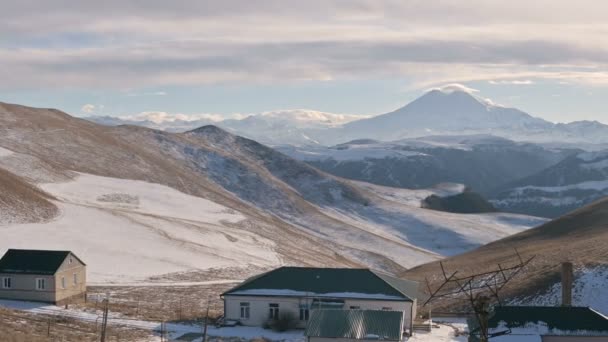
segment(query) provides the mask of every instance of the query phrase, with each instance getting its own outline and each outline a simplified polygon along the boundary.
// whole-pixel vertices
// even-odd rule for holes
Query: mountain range
[[[432,90],[401,108],[389,113],[368,117],[326,113],[308,110],[293,110],[270,112],[250,116],[240,119],[227,119],[222,121],[196,120],[191,121],[173,120],[154,122],[147,120],[125,120],[115,117],[90,117],[89,120],[104,124],[133,124],[171,131],[185,131],[207,124],[214,124],[236,134],[270,145],[288,144],[293,145],[334,145],[357,139],[373,139],[383,141],[390,141],[434,135],[492,135],[518,141],[542,143],[557,143],[591,147],[598,144],[608,144],[608,125],[595,121],[579,121],[568,123],[553,123],[533,116],[520,110],[495,104],[489,100],[480,98],[458,87],[446,87]]]

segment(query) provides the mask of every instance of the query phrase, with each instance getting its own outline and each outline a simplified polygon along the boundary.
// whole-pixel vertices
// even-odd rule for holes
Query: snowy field
[[[281,261],[274,251],[274,242],[252,233],[233,227],[245,217],[237,212],[205,199],[187,195],[168,187],[144,182],[109,178],[80,174],[75,180],[65,183],[43,184],[43,189],[60,199],[56,204],[61,212],[60,216],[47,223],[0,226],[0,254],[11,248],[57,249],[73,251],[88,264],[89,281],[93,284],[134,283],[145,281],[149,277],[170,273],[205,270],[213,268],[258,266],[267,267],[279,265]]]

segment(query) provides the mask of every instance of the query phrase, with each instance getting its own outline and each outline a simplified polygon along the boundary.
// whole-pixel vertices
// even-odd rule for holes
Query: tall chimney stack
[[[562,306],[572,306],[572,298],[573,276],[573,264],[569,262],[563,262],[562,265]]]

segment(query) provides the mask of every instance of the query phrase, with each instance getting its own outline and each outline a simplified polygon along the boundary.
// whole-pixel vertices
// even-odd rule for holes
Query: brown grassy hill
[[[443,263],[448,272],[458,271],[462,276],[494,269],[499,263],[503,266],[517,264],[516,249],[524,259],[535,256],[534,260],[508,286],[504,294],[508,297],[520,297],[544,290],[547,286],[559,281],[560,263],[567,261],[573,262],[577,266],[591,266],[608,264],[608,199],[603,199],[538,227],[511,236],[488,244],[467,253],[445,259]],[[426,276],[435,285],[441,282],[441,271],[439,262],[432,262],[407,271],[402,274],[408,277],[423,280]]]
[[[0,224],[7,223],[15,223],[38,222],[47,220],[52,218],[58,213],[58,209],[53,203],[49,201],[52,197],[35,187],[29,184],[21,178],[1,168],[0,169]]]

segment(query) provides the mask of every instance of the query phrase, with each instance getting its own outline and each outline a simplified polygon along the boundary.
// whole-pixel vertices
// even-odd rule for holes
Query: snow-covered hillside
[[[547,169],[515,182],[505,185],[492,202],[498,207],[509,211],[525,213],[534,213],[549,217],[555,217],[595,201],[608,195],[608,151],[601,151],[597,152],[585,152],[574,155]]]
[[[240,213],[213,202],[185,194],[165,186],[143,182],[80,174],[75,180],[66,183],[44,184],[42,188],[58,198],[57,204],[61,212],[58,217],[47,222],[34,224],[19,224],[0,227],[3,237],[0,241],[0,254],[9,248],[31,248],[72,250],[88,264],[89,280],[93,283],[140,282],[152,277],[169,273],[198,271],[216,268],[257,266],[266,267],[280,265],[281,259],[274,251],[274,242],[255,234],[238,228],[238,223],[246,218]]]
[[[476,191],[486,195],[505,184],[536,173],[557,163],[573,152],[566,150],[545,148],[534,144],[520,143],[490,135],[474,135],[470,136],[435,136],[407,139],[391,142],[380,142],[376,140],[360,139],[331,147],[315,146],[276,146],[278,150],[296,159],[305,161],[311,165],[336,176],[387,186],[418,189],[431,187],[437,184],[447,182],[462,183]]]
[[[591,307],[605,315],[608,315],[608,299],[606,285],[608,282],[608,265],[600,265],[598,266],[585,266],[575,269],[572,296],[572,305],[576,306]],[[559,280],[548,288],[534,295],[513,299],[510,304],[517,305],[561,306],[562,294],[562,285]]]

